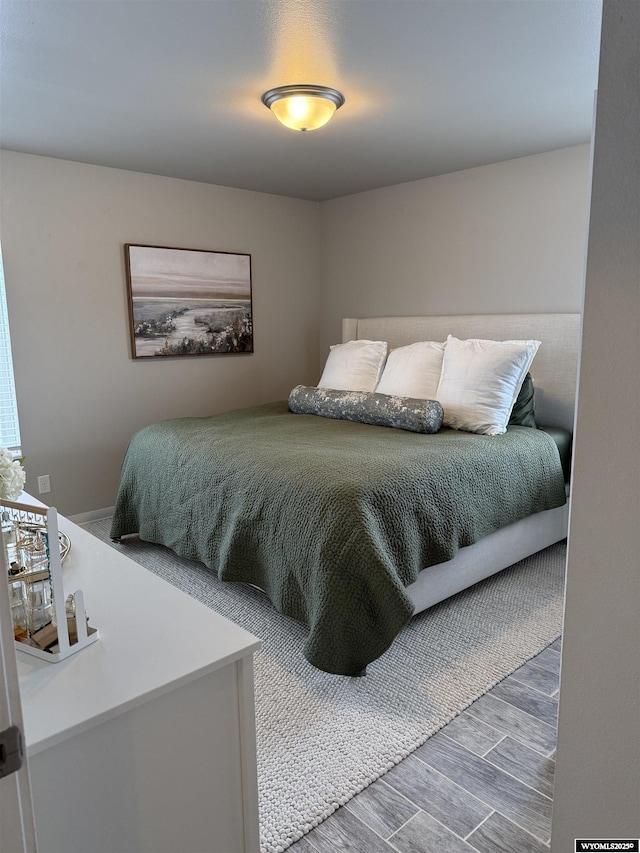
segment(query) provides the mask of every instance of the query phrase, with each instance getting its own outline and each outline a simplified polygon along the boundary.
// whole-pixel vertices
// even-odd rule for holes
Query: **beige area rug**
[[[262,853],[276,853],[285,849],[406,756],[480,696],[559,636],[562,624],[565,550],[564,542],[550,548],[415,617],[381,658],[368,666],[366,678],[351,678],[326,674],[312,667],[300,653],[306,632],[304,626],[276,612],[263,594],[247,586],[219,582],[215,573],[200,564],[177,557],[167,549],[129,538],[118,550],[262,639],[263,649],[255,657],[257,729]],[[86,530],[109,543],[109,520],[87,524]]]

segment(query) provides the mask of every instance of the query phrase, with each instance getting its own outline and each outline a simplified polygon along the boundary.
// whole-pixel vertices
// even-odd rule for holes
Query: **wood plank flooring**
[[[561,644],[558,640],[487,693],[410,755],[289,848],[292,853],[494,853],[549,853]]]

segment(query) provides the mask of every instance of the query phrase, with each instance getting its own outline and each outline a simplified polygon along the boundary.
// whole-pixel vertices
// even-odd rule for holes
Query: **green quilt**
[[[249,582],[265,590],[278,610],[305,623],[310,630],[303,653],[314,666],[331,673],[357,675],[386,650],[414,611],[405,589],[424,567],[451,559],[460,548],[527,515],[562,505],[565,501],[564,479],[555,442],[542,431],[518,426],[499,436],[483,436],[448,430],[431,435],[289,412],[285,401],[209,417],[169,420],[144,428],[133,437],[125,457],[111,533],[113,539],[136,532],[144,540],[165,545],[184,557],[199,560],[216,571],[222,580]]]

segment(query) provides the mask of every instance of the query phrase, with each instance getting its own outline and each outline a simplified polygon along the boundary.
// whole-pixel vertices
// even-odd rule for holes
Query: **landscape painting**
[[[251,287],[251,254],[125,244],[125,254],[130,315],[132,358],[180,357],[253,352],[252,292]]]

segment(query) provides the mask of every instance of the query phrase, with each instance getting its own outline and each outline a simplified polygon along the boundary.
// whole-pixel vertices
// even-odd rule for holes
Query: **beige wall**
[[[583,145],[341,198],[321,204],[322,290],[321,351],[323,358],[329,345],[340,339],[340,318],[349,316],[522,312],[577,312],[581,309],[589,188],[589,145]]]
[[[18,401],[28,490],[37,495],[36,476],[50,473],[53,492],[43,498],[66,515],[95,510],[114,504],[123,452],[132,433],[142,425],[164,418],[205,415],[285,397],[296,382],[316,382],[318,373],[319,248],[317,203],[16,153],[1,152],[1,232]],[[125,242],[252,253],[255,355],[132,361],[130,353],[123,246]]]
[[[640,78],[640,4],[635,0],[604,0],[597,115],[594,142],[593,180],[583,320],[583,340],[575,440],[564,636],[563,644],[552,846],[553,853],[573,851],[575,838],[636,839],[640,836],[640,656],[638,652],[638,611],[640,604],[640,300],[640,106],[637,83]]]

